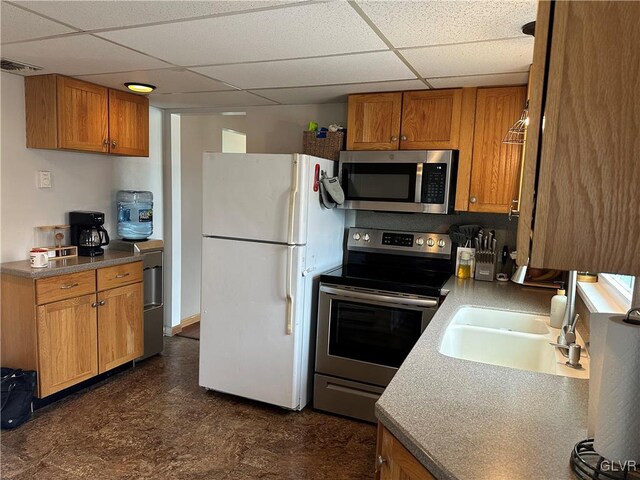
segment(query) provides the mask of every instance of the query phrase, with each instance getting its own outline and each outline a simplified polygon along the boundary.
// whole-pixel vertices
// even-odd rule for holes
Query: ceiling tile
[[[72,75],[77,75],[158,68],[167,67],[166,63],[89,35],[77,35],[66,37],[22,43],[11,44],[2,47],[2,55],[17,61],[37,65],[45,69],[34,74],[57,73]]]
[[[158,88],[153,93],[174,93],[197,92],[229,90],[235,90],[230,86],[184,69],[161,69],[159,70],[148,70],[119,73],[79,76],[78,78],[112,88],[125,90],[124,83],[133,81],[155,85]]]
[[[193,70],[234,85],[244,89],[316,85],[365,82],[392,80],[415,79],[415,74],[391,51],[360,54],[268,62],[193,68]]]
[[[467,76],[454,77],[432,78],[426,80],[435,88],[473,87],[493,86],[512,85],[520,85],[527,84],[528,80],[528,72],[520,73],[495,74],[491,75]]]
[[[2,2],[0,8],[1,25],[0,30],[2,43],[13,42],[45,37],[49,36],[74,32],[75,30],[21,9],[9,4]]]
[[[528,71],[533,55],[533,37],[514,40],[505,40],[421,48],[401,50],[402,55],[413,65],[423,78],[429,78],[451,76],[467,76],[484,74]]]
[[[379,38],[346,2],[329,2],[272,10],[170,24],[106,32],[99,35],[181,66],[207,65],[325,55],[386,49],[385,45]]]
[[[426,89],[428,87],[424,83],[419,80],[405,80],[401,81],[367,83],[344,85],[339,85],[312,87],[305,87],[274,89],[255,90],[256,93],[283,104],[296,105],[330,103],[345,103],[347,100],[347,95],[353,93],[383,92]]]
[[[224,92],[188,93],[178,94],[155,94],[149,95],[150,105],[160,108],[190,108],[213,107],[239,107],[276,104],[274,102],[243,91],[227,91]]]
[[[536,0],[495,0],[449,1],[445,0],[433,1],[371,1],[361,0],[357,3],[396,48],[415,46],[436,45],[515,37],[522,36],[521,26],[536,19]]]
[[[79,1],[24,1],[20,4],[34,11],[84,30],[120,27],[183,19],[218,14],[222,14],[291,3],[286,1],[187,1]]]

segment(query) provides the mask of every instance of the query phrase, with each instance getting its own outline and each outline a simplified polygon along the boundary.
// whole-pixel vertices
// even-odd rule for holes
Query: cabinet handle
[[[63,285],[59,288],[65,290],[73,288],[79,286],[78,282],[73,284]]]
[[[107,301],[101,300],[103,301],[99,301],[98,304],[100,306],[104,306],[106,302]]]
[[[379,455],[376,460],[376,471],[377,471],[388,461],[381,455]]]
[[[407,140],[407,137],[403,135],[400,137],[400,140],[405,141]]]
[[[519,200],[514,199],[511,203],[509,210],[508,216],[509,220],[512,220],[512,218],[518,218],[519,216]],[[518,208],[514,208],[515,205],[518,205]]]
[[[108,139],[104,139],[103,142],[104,148],[107,149],[109,145],[109,141]]]
[[[128,272],[123,274],[118,274],[114,277],[117,279],[123,278],[128,276],[131,274]]]
[[[471,196],[469,200],[471,202],[469,203],[475,204],[477,201],[477,197],[473,196]]]
[[[112,148],[116,148],[117,147],[117,143],[116,140],[112,140],[111,145]]]
[[[398,137],[396,136],[392,136],[391,139],[391,141],[395,141],[394,142],[398,140]]]
[[[97,308],[99,304],[97,303],[99,302],[93,302],[91,305],[92,308]]]

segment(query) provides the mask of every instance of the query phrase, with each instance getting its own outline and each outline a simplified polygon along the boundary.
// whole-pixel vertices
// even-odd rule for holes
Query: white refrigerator
[[[344,225],[344,210],[322,208],[315,182],[317,170],[325,170],[331,177],[337,168],[337,162],[301,154],[229,154],[205,153],[203,160],[203,220],[201,322],[199,384],[206,388],[300,411],[311,399],[318,277],[323,272],[340,265],[342,261]]]

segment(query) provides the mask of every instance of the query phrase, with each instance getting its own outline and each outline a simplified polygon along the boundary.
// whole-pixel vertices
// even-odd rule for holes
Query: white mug
[[[30,264],[32,268],[42,268],[47,267],[49,262],[48,249],[44,248],[35,248],[30,251]]]

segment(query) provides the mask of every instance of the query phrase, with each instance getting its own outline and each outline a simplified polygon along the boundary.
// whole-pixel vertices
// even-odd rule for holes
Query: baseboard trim
[[[171,336],[175,335],[179,333],[186,327],[193,324],[200,322],[200,314],[196,314],[185,318],[181,320],[180,324],[172,327],[171,332]]]

